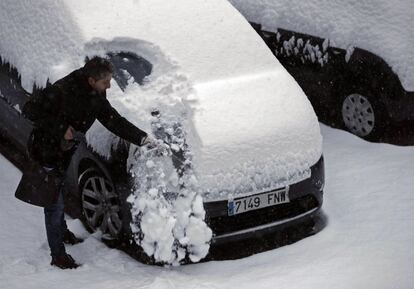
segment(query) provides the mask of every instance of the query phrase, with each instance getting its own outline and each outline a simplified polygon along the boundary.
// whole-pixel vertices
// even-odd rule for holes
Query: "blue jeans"
[[[64,216],[64,202],[63,189],[61,188],[59,192],[59,196],[57,202],[48,208],[44,208],[45,221],[47,237],[49,246],[51,251],[51,256],[56,257],[65,254],[65,248],[63,243],[63,239],[64,233],[67,229],[67,225]]]

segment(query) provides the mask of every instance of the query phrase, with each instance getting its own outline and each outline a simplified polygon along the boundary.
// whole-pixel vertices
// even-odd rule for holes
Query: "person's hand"
[[[143,139],[141,143],[141,146],[146,146],[150,148],[154,148],[158,146],[158,141],[152,137],[151,136],[147,136],[144,138]]]
[[[73,139],[73,135],[75,131],[73,127],[71,126],[69,126],[66,131],[64,135],[64,140],[71,140]]]
[[[68,140],[62,139],[60,143],[60,146],[61,150],[66,152],[67,151],[74,149],[76,149],[77,145],[78,145],[77,141],[76,141],[73,139]]]

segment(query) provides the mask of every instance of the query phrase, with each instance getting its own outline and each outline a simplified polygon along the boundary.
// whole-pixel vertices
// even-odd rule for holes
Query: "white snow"
[[[184,288],[262,288],[299,289],[364,288],[381,289],[414,287],[414,253],[411,246],[414,235],[414,197],[412,193],[414,168],[413,160],[414,147],[400,147],[391,145],[368,143],[346,132],[322,126],[326,167],[326,179],[324,211],[328,218],[328,226],[319,233],[294,244],[238,260],[210,262],[186,266],[165,268],[141,264],[120,251],[108,248],[99,241],[99,234],[89,235],[76,220],[68,220],[69,227],[87,240],[80,244],[67,247],[71,255],[84,265],[77,270],[61,271],[50,266],[42,210],[19,201],[12,196],[22,174],[0,155],[0,180],[0,287],[9,289],[28,288],[36,289],[49,288],[59,284],[59,288],[120,288]]]
[[[385,60],[399,77],[406,91],[414,91],[414,55],[412,47],[414,46],[414,2],[410,0],[365,0],[361,1],[345,0],[228,0],[250,21],[262,24],[264,30],[276,32],[280,28],[329,39],[332,46],[347,49],[354,46],[364,49],[376,54]]]
[[[316,117],[308,100],[298,85],[274,57],[247,22],[226,0],[207,1],[183,0],[167,2],[161,0],[145,1],[70,1],[62,0],[16,1],[7,0],[0,3],[0,55],[19,70],[24,88],[30,92],[33,85],[44,86],[48,78],[52,82],[81,66],[86,56],[103,55],[108,52],[127,51],[140,55],[153,64],[153,71],[142,86],[131,83],[124,93],[115,83],[108,93],[108,99],[123,116],[147,132],[157,131],[156,120],[149,114],[154,108],[160,110],[163,128],[174,131],[174,123],[180,124],[183,133],[170,140],[172,150],[186,147],[187,160],[191,168],[179,178],[170,157],[157,157],[144,149],[136,150],[132,145],[128,166],[136,181],[130,199],[134,219],[131,226],[136,234],[135,239],[148,254],[163,262],[178,264],[186,252],[192,260],[198,261],[207,254],[212,233],[204,221],[205,214],[200,204],[202,198],[227,198],[285,186],[309,177],[309,167],[317,162],[321,154],[321,137]],[[86,136],[95,151],[108,158],[120,140],[96,122]],[[171,200],[164,195],[169,192],[178,193],[179,197]]]

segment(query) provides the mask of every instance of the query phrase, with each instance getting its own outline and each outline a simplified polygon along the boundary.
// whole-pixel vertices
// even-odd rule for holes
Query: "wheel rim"
[[[375,127],[375,117],[374,110],[371,104],[367,98],[361,95],[357,94],[351,94],[345,98],[342,107],[342,116],[344,123],[348,130],[357,135],[363,137],[369,135]]]
[[[116,194],[113,186],[110,181],[103,177],[95,174],[87,178],[82,188],[82,203],[83,213],[86,219],[87,224],[94,230],[99,228],[103,234],[108,234],[114,237],[118,235],[121,229],[122,224],[120,216],[120,209],[118,196]]]

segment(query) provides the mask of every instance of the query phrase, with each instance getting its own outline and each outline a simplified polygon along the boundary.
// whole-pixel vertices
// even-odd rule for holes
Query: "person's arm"
[[[98,116],[98,120],[109,130],[113,133],[122,138],[136,145],[140,146],[144,145],[147,137],[147,133],[141,130],[123,117],[114,109],[106,98],[102,98],[102,102],[100,112]]]
[[[69,126],[69,125],[65,120],[61,106],[61,92],[56,86],[50,86],[34,94],[33,94],[23,107],[23,115],[33,122],[34,126],[50,133],[60,139],[64,136]]]

